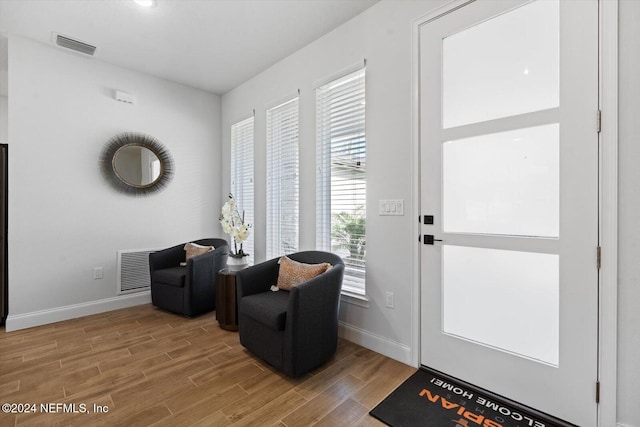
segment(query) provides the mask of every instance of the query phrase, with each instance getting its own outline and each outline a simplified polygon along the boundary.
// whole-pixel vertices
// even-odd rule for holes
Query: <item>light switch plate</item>
[[[400,216],[404,215],[404,199],[388,199],[386,200],[379,200],[379,215],[384,216]]]

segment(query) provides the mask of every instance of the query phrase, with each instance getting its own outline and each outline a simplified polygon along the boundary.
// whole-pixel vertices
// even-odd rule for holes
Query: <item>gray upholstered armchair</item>
[[[333,267],[318,276],[293,287],[288,291],[281,290],[273,293],[269,288],[277,283],[279,270],[278,258],[238,271],[236,277],[238,308],[239,335],[241,344],[254,354],[286,374],[294,377],[299,376],[319,366],[331,358],[337,350],[338,312],[342,282],[344,273],[344,263],[340,257],[332,253],[316,251],[307,251],[286,255],[292,260],[307,264],[317,264],[327,262]]]
[[[185,261],[184,243],[148,255],[151,279],[151,288],[152,304],[162,309],[192,317],[215,310],[215,289],[216,273],[226,266],[229,250],[228,243],[225,239],[209,238],[191,242],[204,246],[214,246],[215,250],[189,259],[183,267],[179,264]]]

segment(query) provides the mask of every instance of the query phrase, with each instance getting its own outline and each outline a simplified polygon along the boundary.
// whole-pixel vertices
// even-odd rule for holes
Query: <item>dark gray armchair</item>
[[[290,291],[281,290],[273,293],[269,288],[276,284],[279,271],[278,258],[238,271],[236,277],[238,308],[239,335],[241,344],[254,354],[279,370],[290,376],[297,377],[319,366],[331,358],[337,350],[338,312],[344,269],[343,260],[335,254],[317,251],[307,251],[287,255],[290,259],[307,264],[331,263],[332,268],[308,281],[293,287]]]
[[[228,242],[224,239],[208,238],[192,242],[204,246],[214,246],[215,250],[189,259],[185,267],[179,264],[185,261],[184,243],[150,254],[149,258],[152,304],[162,309],[191,317],[215,310],[215,289],[216,273],[225,267],[229,252]]]

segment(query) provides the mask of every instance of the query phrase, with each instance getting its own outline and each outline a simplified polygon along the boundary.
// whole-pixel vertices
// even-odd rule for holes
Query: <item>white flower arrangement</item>
[[[234,248],[229,256],[236,258],[241,258],[249,255],[243,251],[242,243],[247,239],[250,233],[249,228],[252,226],[249,224],[245,224],[244,211],[240,214],[237,207],[237,203],[233,195],[229,193],[229,199],[223,206],[219,220],[223,230],[225,233],[229,234],[233,241]]]

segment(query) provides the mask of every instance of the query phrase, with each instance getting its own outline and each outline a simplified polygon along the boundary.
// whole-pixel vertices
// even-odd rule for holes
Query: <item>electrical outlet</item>
[[[96,279],[102,279],[103,277],[103,267],[95,267],[93,271],[93,278]]]
[[[386,292],[386,306],[389,308],[394,308],[394,296],[393,292]]]

